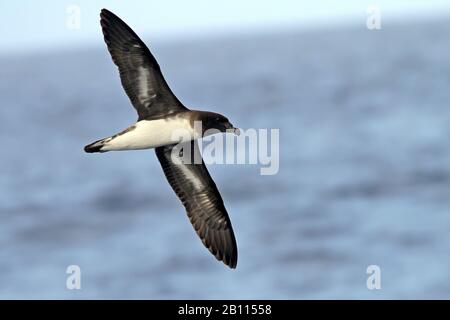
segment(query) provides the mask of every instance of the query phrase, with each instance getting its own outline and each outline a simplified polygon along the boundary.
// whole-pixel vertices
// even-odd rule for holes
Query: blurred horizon
[[[140,2],[133,5],[119,1],[90,1],[86,0],[72,1],[61,1],[56,5],[48,0],[43,1],[36,5],[28,1],[0,3],[1,12],[7,12],[0,21],[0,30],[4,31],[2,35],[2,44],[0,55],[46,52],[52,50],[60,50],[96,46],[102,38],[99,22],[99,13],[102,8],[106,8],[119,16],[137,32],[141,37],[160,42],[171,42],[195,38],[247,35],[278,32],[323,29],[346,26],[360,26],[366,29],[367,11],[368,7],[374,5],[380,9],[383,27],[393,24],[444,18],[450,14],[450,3],[439,0],[432,3],[422,0],[411,3],[407,1],[360,1],[354,0],[338,3],[328,0],[314,2],[304,1],[284,0],[275,6],[271,3],[261,3],[255,0],[247,1],[243,4],[236,0],[229,1],[225,4],[212,4],[206,0],[191,2],[178,1],[160,2]],[[73,29],[68,27],[67,23],[72,13],[71,6],[79,7],[80,27]]]

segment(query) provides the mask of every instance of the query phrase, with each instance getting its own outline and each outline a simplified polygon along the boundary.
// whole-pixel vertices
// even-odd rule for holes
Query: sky
[[[286,29],[318,28],[349,24],[365,26],[368,15],[367,8],[371,5],[376,5],[380,10],[382,21],[387,22],[398,20],[427,18],[435,16],[450,15],[450,0],[381,0],[377,1],[363,0],[281,0],[277,1],[259,0],[229,0],[225,1],[203,0],[169,0],[165,1],[141,0],[59,0],[27,0],[7,1],[3,0],[0,4],[0,32],[1,36],[0,53],[45,50],[57,48],[97,44],[101,35],[98,16],[101,8],[106,8],[114,12],[132,26],[139,34],[169,41],[175,39],[196,36],[261,32]]]

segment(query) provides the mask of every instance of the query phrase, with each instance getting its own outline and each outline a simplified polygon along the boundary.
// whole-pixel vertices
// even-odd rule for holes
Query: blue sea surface
[[[0,167],[0,298],[121,299],[312,299],[450,298],[450,22],[444,20],[382,26],[383,30],[369,31],[364,26],[231,37],[187,39],[177,43],[159,43],[145,37],[174,93],[189,107],[223,113],[240,128],[280,128],[280,169],[277,175],[262,176],[258,165],[209,165],[209,170],[220,189],[233,224],[239,248],[238,268],[232,271],[218,261],[204,248],[188,221],[184,209],[165,179],[153,150],[84,154],[83,145],[125,129],[137,118],[120,84],[119,76],[100,38],[98,47],[0,57]],[[70,265],[81,266],[81,290],[66,289],[66,268]],[[375,264],[381,269],[381,290],[368,290],[366,268]]]

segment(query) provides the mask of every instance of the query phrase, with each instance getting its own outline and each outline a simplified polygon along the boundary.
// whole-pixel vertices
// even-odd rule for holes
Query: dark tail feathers
[[[88,153],[104,152],[106,152],[101,150],[104,145],[104,139],[102,139],[85,146],[84,149],[84,151]]]

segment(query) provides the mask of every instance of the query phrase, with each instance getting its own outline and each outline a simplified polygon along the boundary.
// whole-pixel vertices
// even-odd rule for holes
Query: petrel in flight
[[[100,15],[104,38],[113,61],[118,67],[122,85],[138,115],[137,122],[122,132],[87,145],[84,149],[87,153],[127,150],[149,149],[154,148],[167,180],[183,204],[194,228],[203,243],[213,255],[231,268],[235,268],[237,264],[237,246],[231,223],[221,196],[202,159],[196,139],[201,137],[206,130],[213,129],[223,132],[232,132],[239,134],[238,129],[233,127],[227,118],[217,113],[191,110],[184,106],[172,92],[164,78],[157,62],[145,44],[127,24],[110,11],[103,9]],[[190,137],[186,143],[191,147],[191,156],[201,161],[182,161],[183,152],[172,152],[178,142],[173,140],[173,132],[180,129],[189,132]],[[199,120],[202,125],[200,130],[193,124]]]

